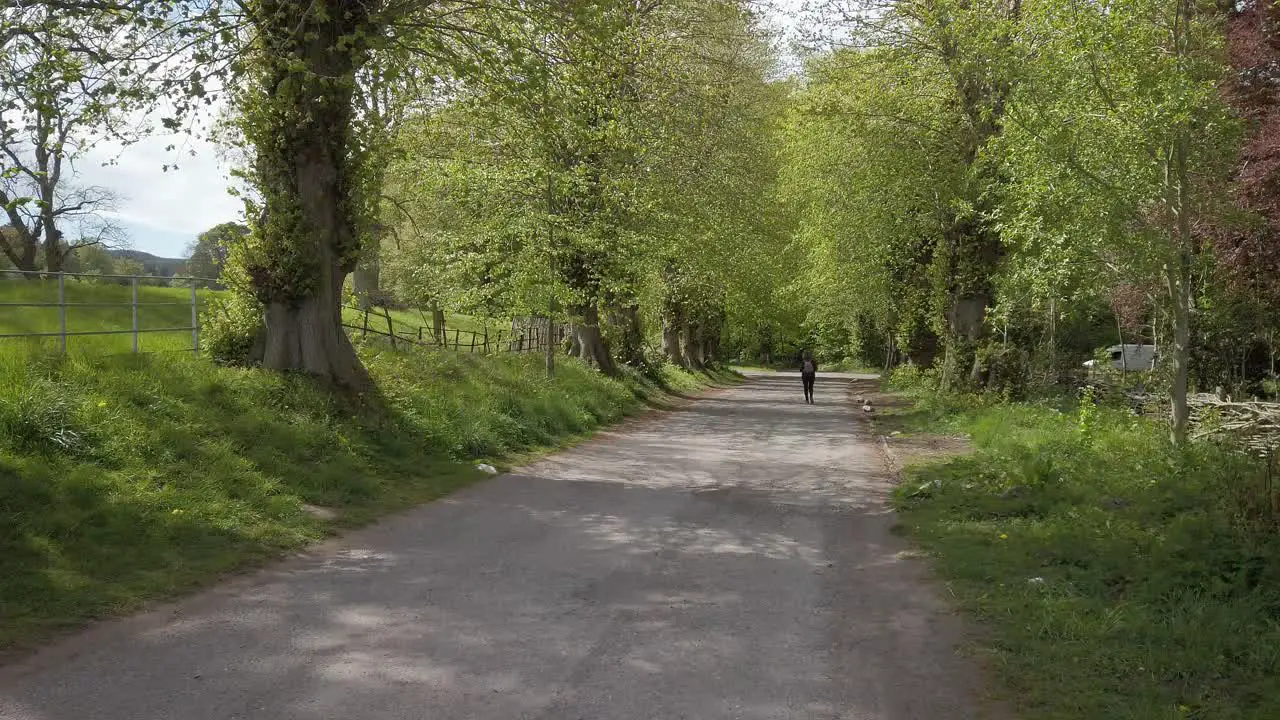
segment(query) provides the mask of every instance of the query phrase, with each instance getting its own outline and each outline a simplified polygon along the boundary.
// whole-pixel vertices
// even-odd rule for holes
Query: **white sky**
[[[242,202],[227,193],[230,166],[220,160],[220,148],[212,143],[183,135],[155,135],[122,149],[118,145],[103,143],[77,162],[77,184],[111,187],[119,196],[117,211],[110,214],[123,229],[131,248],[166,257],[184,257],[188,246],[200,232],[220,223],[240,219]],[[793,31],[806,0],[765,0],[773,6],[770,11],[782,27]],[[165,172],[162,167],[175,164],[179,167]],[[179,150],[165,150],[169,144],[179,145]]]

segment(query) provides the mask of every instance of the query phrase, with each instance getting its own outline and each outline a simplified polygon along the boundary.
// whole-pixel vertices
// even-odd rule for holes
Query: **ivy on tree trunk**
[[[244,99],[243,130],[254,151],[253,174],[264,205],[243,259],[249,287],[265,308],[266,337],[263,363],[268,369],[305,371],[357,392],[371,387],[371,381],[341,325],[341,297],[344,280],[357,264],[364,219],[359,196],[360,154],[353,140],[353,95],[356,73],[366,57],[367,5],[351,0],[317,0],[304,4],[283,0],[259,0],[249,6],[249,16],[258,34],[256,80]]]

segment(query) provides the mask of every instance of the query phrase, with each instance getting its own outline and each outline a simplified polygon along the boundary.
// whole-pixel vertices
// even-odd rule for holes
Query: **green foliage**
[[[147,108],[161,92],[167,71],[157,71],[168,45],[169,35],[154,32],[147,22],[169,11],[176,21],[186,13],[181,9],[148,0],[112,8],[86,3],[8,3],[0,21],[0,106],[5,116],[0,123],[0,214],[11,231],[0,235],[0,255],[20,269],[60,271],[76,233],[95,238],[110,237],[112,226],[100,216],[112,206],[113,194],[99,187],[74,187],[74,162],[104,139],[127,143],[146,130],[126,120],[130,113]]]
[[[229,222],[220,224],[201,233],[187,251],[188,260],[184,275],[217,280],[221,275],[231,248],[246,238],[250,232],[249,227],[237,222]]]
[[[964,178],[963,157],[949,134],[960,128],[945,100],[948,92],[935,62],[892,50],[862,52],[847,51],[813,59],[807,68],[810,84],[794,98],[784,137],[787,156],[783,188],[800,217],[796,243],[808,256],[808,269],[800,280],[811,318],[818,323],[870,328],[873,334],[894,336],[900,346],[909,347],[921,333],[933,332],[941,312],[930,272],[942,238],[940,221],[959,200]]]
[[[1098,421],[1098,413],[1097,400],[1092,388],[1086,388],[1081,392],[1079,408],[1078,431],[1081,437],[1087,444],[1092,441]]]
[[[75,249],[68,261],[68,269],[78,273],[104,275],[125,274],[117,271],[117,259],[112,257],[106,249],[98,245],[91,245]]]
[[[534,15],[518,35],[540,51],[534,72],[518,83],[506,78],[460,88],[450,102],[406,120],[396,133],[395,162],[386,177],[396,242],[383,244],[381,260],[389,286],[401,300],[467,312],[520,315],[543,314],[553,307],[577,316],[597,306],[641,319],[647,329],[674,322],[709,346],[717,344],[724,324],[740,327],[770,322],[778,306],[775,290],[787,276],[786,262],[772,250],[786,241],[778,207],[771,197],[777,163],[769,143],[786,87],[766,80],[773,59],[760,30],[736,4],[686,0],[642,10],[603,2],[589,12],[551,11]],[[625,336],[628,362],[642,355],[637,337]]]
[[[227,293],[212,299],[200,314],[202,352],[218,363],[243,366],[253,364],[261,358],[254,358],[255,349],[260,348],[265,330],[262,307],[252,298],[240,293]]]
[[[227,367],[184,355],[122,356],[91,359],[0,354],[0,577],[0,648],[94,617],[133,610],[148,600],[207,582],[223,572],[297,547],[390,510],[433,499],[477,478],[469,461],[553,445],[634,411],[659,389],[638,379],[610,380],[574,361],[562,361],[554,378],[548,379],[539,357],[529,355],[475,356],[442,352],[405,354],[372,349],[364,355],[381,391],[358,404],[325,391],[305,376]],[[339,516],[331,521],[307,512],[307,504],[332,509]]]
[[[887,386],[892,390],[912,394],[938,391],[938,379],[936,370],[923,368],[911,363],[895,366],[891,371],[887,380]]]
[[[1048,404],[934,408],[919,429],[969,434],[977,449],[973,455],[913,468],[897,497],[903,526],[934,556],[938,569],[962,606],[987,623],[992,632],[983,645],[1025,718],[1270,718],[1280,712],[1280,684],[1273,670],[1280,657],[1280,630],[1272,620],[1280,599],[1280,576],[1273,561],[1280,549],[1256,462],[1200,443],[1175,449],[1159,425],[1082,401],[1079,416]]]
[[[799,281],[812,327],[845,326],[864,358],[900,362],[942,366],[944,387],[964,377],[1001,395],[1015,398],[1065,382],[1112,325],[1159,340],[1171,362],[1168,386],[1176,408],[1183,408],[1190,362],[1192,380],[1260,378],[1270,344],[1268,311],[1224,288],[1208,246],[1248,224],[1228,195],[1242,129],[1221,94],[1227,67],[1222,20],[1232,11],[1196,0],[1132,0],[1096,5],[1048,0],[1017,2],[898,2],[879,13],[845,15],[856,47],[812,54],[805,64],[805,83],[793,97],[784,133],[783,191],[798,217],[795,245],[809,261]],[[840,337],[826,332],[814,338],[824,345]]]

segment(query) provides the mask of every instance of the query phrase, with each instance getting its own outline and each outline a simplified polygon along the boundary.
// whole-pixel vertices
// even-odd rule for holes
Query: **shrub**
[[[212,298],[209,305],[201,315],[201,343],[203,352],[218,363],[243,366],[253,365],[260,361],[258,349],[265,331],[262,308],[256,301],[241,294],[232,292],[220,297]]]

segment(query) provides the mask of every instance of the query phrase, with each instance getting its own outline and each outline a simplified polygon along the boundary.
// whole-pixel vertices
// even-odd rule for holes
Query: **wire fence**
[[[360,321],[356,323],[347,322],[344,316],[343,326],[353,335],[358,333],[361,338],[372,336],[387,340],[393,348],[403,345],[486,354],[506,352],[514,353],[546,351],[548,334],[545,321],[522,328],[475,331],[456,328],[437,328],[395,322],[386,307],[348,307],[360,313]],[[562,325],[551,330],[553,343],[561,343],[565,340],[567,331]]]
[[[199,352],[201,345],[201,311],[213,304],[216,279],[185,276],[165,277],[0,269],[0,348],[8,341],[21,340],[47,345],[65,354],[70,349],[101,354],[171,352]],[[352,337],[385,339],[393,348],[417,347],[485,354],[539,352],[547,349],[548,333],[545,319],[512,322],[510,329],[465,330],[460,328],[430,327],[394,320],[387,307],[347,307],[342,314],[342,324]],[[550,331],[552,343],[563,343],[568,330],[561,324]]]

